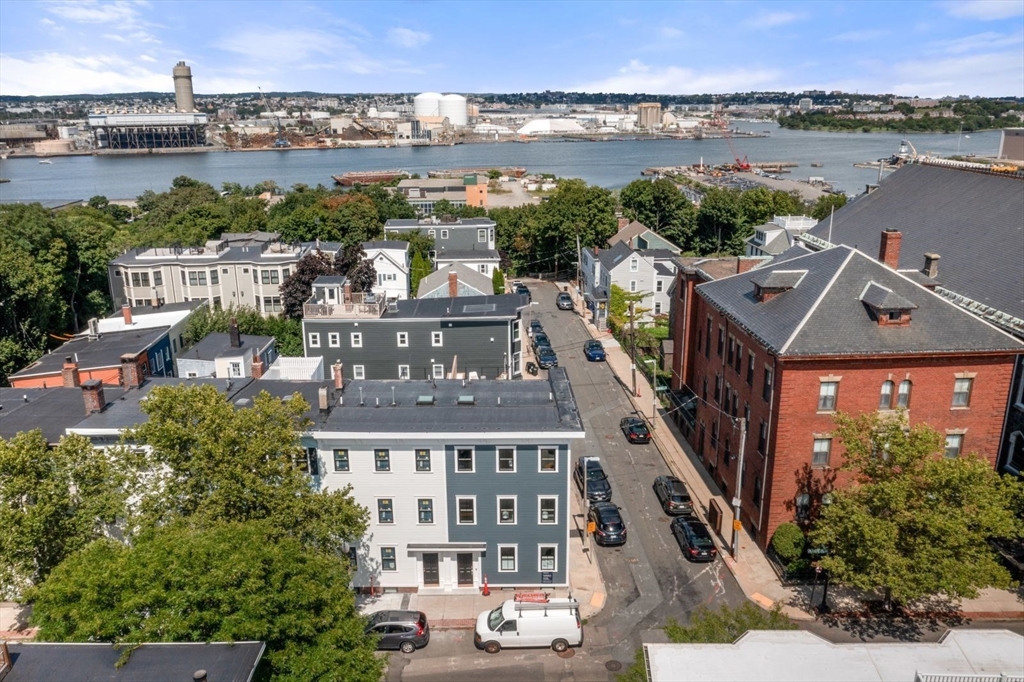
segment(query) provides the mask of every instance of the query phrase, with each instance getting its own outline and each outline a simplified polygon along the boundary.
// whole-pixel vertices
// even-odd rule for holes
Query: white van
[[[557,652],[562,652],[571,647],[581,646],[583,642],[582,624],[579,614],[579,603],[571,598],[552,598],[544,602],[531,602],[507,600],[495,609],[481,613],[477,618],[474,641],[476,646],[492,654],[497,653],[503,648],[550,647]]]

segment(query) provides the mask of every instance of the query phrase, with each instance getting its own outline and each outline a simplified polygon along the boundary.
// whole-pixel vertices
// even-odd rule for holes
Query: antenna
[[[831,210],[829,226],[828,237],[828,241],[831,245],[832,228],[834,215],[835,206],[833,205]]]

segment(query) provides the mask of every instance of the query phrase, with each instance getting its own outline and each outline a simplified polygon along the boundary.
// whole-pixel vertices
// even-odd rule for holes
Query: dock
[[[409,175],[405,170],[383,170],[381,171],[368,171],[350,172],[339,175],[331,176],[336,184],[343,186],[350,187],[356,184],[371,184],[389,181]]]

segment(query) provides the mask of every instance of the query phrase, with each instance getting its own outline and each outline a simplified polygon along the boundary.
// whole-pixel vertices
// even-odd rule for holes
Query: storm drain
[[[616,672],[621,670],[623,666],[622,663],[616,660],[610,660],[605,663],[606,670],[613,672]]]
[[[571,658],[576,655],[575,649],[569,648],[564,651],[556,653],[560,658],[567,659]]]

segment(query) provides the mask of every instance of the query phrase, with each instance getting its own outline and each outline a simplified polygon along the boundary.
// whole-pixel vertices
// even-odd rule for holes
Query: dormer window
[[[916,304],[897,294],[890,289],[872,281],[866,285],[859,298],[866,306],[877,323],[881,326],[905,326],[910,324],[911,318],[911,311],[917,308]]]
[[[761,303],[767,302],[776,296],[797,287],[807,274],[806,270],[789,271],[783,270],[773,270],[775,271],[760,272],[750,280],[754,285],[754,298]]]

